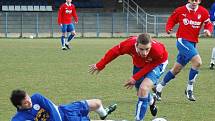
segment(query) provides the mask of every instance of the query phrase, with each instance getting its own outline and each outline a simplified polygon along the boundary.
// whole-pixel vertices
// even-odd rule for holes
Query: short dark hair
[[[146,45],[151,42],[151,36],[149,34],[145,33],[141,34],[140,34],[137,39],[137,44],[140,44],[138,43],[145,45]]]
[[[20,107],[22,100],[26,99],[25,98],[27,93],[23,90],[17,89],[12,91],[10,99],[12,104],[13,104],[17,109],[19,105]]]

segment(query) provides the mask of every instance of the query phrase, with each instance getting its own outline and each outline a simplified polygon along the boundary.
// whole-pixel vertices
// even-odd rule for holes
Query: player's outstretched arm
[[[96,64],[92,64],[90,65],[89,66],[89,70],[87,71],[91,74],[95,74],[94,73],[98,74],[100,71],[96,66]]]
[[[132,89],[136,82],[136,81],[132,76],[131,78],[127,80],[124,86],[125,87],[128,89]]]

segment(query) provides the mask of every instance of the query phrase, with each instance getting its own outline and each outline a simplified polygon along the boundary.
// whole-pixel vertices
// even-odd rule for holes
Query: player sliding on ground
[[[21,90],[13,90],[10,99],[13,105],[17,108],[17,112],[15,116],[14,115],[11,121],[90,121],[88,115],[90,111],[94,111],[99,114],[100,118],[103,120],[111,113],[116,109],[116,104],[111,105],[107,108],[103,108],[102,102],[98,99],[94,99],[78,101],[70,103],[71,104],[57,106],[47,98],[42,95],[37,93],[32,95],[31,98],[25,91]]]

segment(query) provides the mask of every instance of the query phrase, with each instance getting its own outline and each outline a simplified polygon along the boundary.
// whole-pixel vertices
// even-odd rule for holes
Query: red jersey
[[[189,5],[189,3],[181,7],[178,7],[169,18],[166,25],[166,31],[167,31],[173,28],[175,24],[179,23],[179,27],[176,35],[178,39],[179,38],[183,38],[191,42],[199,43],[198,42],[198,40],[199,32],[203,23],[204,23],[204,31],[210,31],[212,34],[213,28],[213,26],[211,22],[210,21],[209,13],[204,7],[200,6],[198,6],[196,10],[192,10],[188,7]]]
[[[143,76],[152,70],[157,66],[161,64],[167,60],[168,56],[168,54],[163,44],[154,40],[152,40],[152,46],[148,55],[146,56],[148,57],[141,57],[137,51],[135,46],[137,37],[131,37],[122,42],[118,45],[115,46],[106,52],[105,56],[96,64],[96,67],[100,70],[102,70],[107,64],[120,55],[127,54],[131,56],[133,60],[133,63],[136,67],[141,68],[142,68],[139,72],[133,75],[134,80],[138,80]]]
[[[67,5],[69,4],[65,3],[61,5],[59,9],[58,16],[58,22],[59,26],[61,24],[68,24],[72,23],[72,17],[74,18],[75,22],[78,22],[78,15],[77,17],[75,6],[73,4]]]

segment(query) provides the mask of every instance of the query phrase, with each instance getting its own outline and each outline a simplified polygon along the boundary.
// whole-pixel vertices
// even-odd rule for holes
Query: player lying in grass
[[[51,101],[49,99],[38,93],[33,94],[31,97],[24,91],[22,90],[13,90],[11,94],[11,95],[10,99],[13,105],[17,108],[17,112],[15,116],[13,116],[12,121],[90,121],[88,115],[90,111],[94,111],[99,114],[100,118],[103,120],[112,112],[116,109],[116,104],[111,105],[108,107],[104,109],[101,100],[97,99],[83,100],[70,103],[71,104],[57,106]]]

